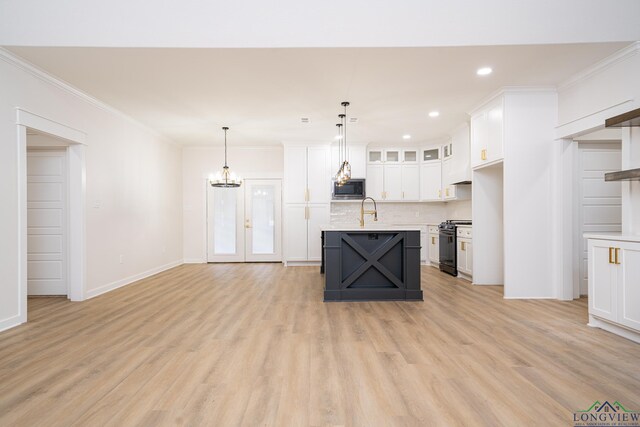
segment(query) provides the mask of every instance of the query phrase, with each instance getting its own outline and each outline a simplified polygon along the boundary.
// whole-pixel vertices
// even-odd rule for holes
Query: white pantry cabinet
[[[503,143],[504,136],[503,105],[503,96],[500,96],[495,99],[480,109],[474,112],[471,117],[471,134],[470,153],[471,167],[475,169],[487,165],[493,164],[503,160],[504,156]]]
[[[284,217],[285,261],[290,262],[320,261],[322,252],[321,241],[321,233],[320,226],[329,223],[330,211],[330,206],[327,204],[286,204],[284,208]]]
[[[284,145],[284,166],[283,199],[284,203],[329,203],[331,196],[330,150],[328,146],[312,146]]]
[[[601,320],[607,322],[615,327],[620,327],[623,335],[640,342],[640,242],[605,240],[589,238],[588,243],[588,276],[589,292],[588,296],[590,323],[607,329],[615,333],[620,331],[616,329],[613,330],[596,321]],[[635,338],[625,335],[625,329],[637,333]]]

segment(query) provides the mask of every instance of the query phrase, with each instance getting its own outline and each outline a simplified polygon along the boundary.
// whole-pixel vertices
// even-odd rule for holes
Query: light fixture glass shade
[[[242,179],[230,170],[227,164],[227,133],[228,127],[222,127],[225,134],[225,162],[222,171],[217,173],[215,177],[209,179],[211,186],[215,187],[226,188],[235,188],[240,187],[242,183]]]

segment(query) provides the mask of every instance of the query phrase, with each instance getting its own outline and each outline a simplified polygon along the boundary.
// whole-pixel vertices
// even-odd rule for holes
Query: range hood
[[[631,127],[640,126],[640,108],[610,118],[605,120],[605,127],[614,127],[618,128],[623,127]]]
[[[615,128],[640,126],[640,108],[610,118],[605,120],[605,127],[609,128],[610,127]],[[640,168],[632,169],[615,172],[605,173],[605,182],[628,180],[640,180]]]

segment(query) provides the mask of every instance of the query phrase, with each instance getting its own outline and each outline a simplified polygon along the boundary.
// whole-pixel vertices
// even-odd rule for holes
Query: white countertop
[[[611,232],[604,232],[602,233],[585,233],[583,236],[588,239],[611,240],[617,241],[640,242],[640,235],[636,235],[626,234]]]
[[[320,225],[320,230],[323,231],[421,231],[420,226],[416,225],[390,225],[365,223],[365,227],[360,227],[359,224],[326,224]]]

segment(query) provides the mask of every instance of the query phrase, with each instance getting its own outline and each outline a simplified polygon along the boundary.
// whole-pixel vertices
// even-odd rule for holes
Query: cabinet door
[[[329,147],[323,146],[317,147],[309,147],[308,150],[307,172],[308,192],[307,196],[310,203],[329,203],[331,198],[331,174],[329,169],[330,157],[330,151]]]
[[[618,277],[618,322],[626,326],[640,331],[640,244],[627,242],[618,242],[618,263],[616,266]]]
[[[384,150],[384,161],[387,163],[398,163],[400,162],[401,154],[400,155],[401,150],[397,149],[391,149],[387,150]]]
[[[466,123],[462,127],[455,131],[452,137],[453,152],[455,153],[452,158],[451,182],[471,181],[470,156],[470,142],[469,127]]]
[[[418,201],[420,196],[420,174],[419,167],[416,163],[416,165],[402,165],[401,173],[402,187],[402,200],[413,201]]]
[[[366,196],[371,197],[378,200],[384,200],[384,170],[382,164],[369,164],[367,168],[366,191]]]
[[[469,276],[473,276],[473,245],[471,240],[468,240],[466,246],[465,250],[466,254],[466,271]]]
[[[432,263],[438,264],[439,262],[439,235],[430,233],[429,236],[429,258]]]
[[[385,200],[402,200],[402,174],[400,165],[389,165],[385,164],[383,176],[384,180],[384,188]]]
[[[443,198],[446,200],[455,199],[456,195],[456,189],[454,185],[452,185],[452,174],[453,160],[454,159],[450,158],[442,162],[443,190]]]
[[[412,149],[406,149],[402,150],[402,162],[405,163],[417,163],[418,161],[418,150]]]
[[[427,262],[429,253],[428,233],[424,232],[421,232],[420,236],[421,252],[421,256],[420,258],[423,263]]]
[[[487,149],[488,129],[487,130],[486,112],[480,112],[471,117],[471,143],[470,160],[472,168],[479,166],[486,161],[482,159],[483,151]]]
[[[348,146],[349,155],[348,159],[351,165],[352,175],[353,178],[366,178],[366,146],[361,145]]]
[[[304,203],[307,186],[307,148],[303,146],[285,146],[284,153],[284,165],[283,199],[285,203]]]
[[[434,162],[430,163],[421,164],[421,172],[420,176],[421,182],[420,188],[421,196],[421,200],[426,201],[439,201],[442,197],[442,185],[441,170],[442,166],[440,162]]]
[[[306,261],[308,257],[307,248],[307,206],[304,204],[297,204],[293,205],[284,205],[284,239],[285,243],[284,247],[285,261]]]
[[[617,321],[616,280],[616,265],[610,262],[610,248],[615,247],[615,242],[589,240],[589,254],[588,258],[589,270],[588,280],[589,284],[589,313],[613,321]]]
[[[497,102],[490,107],[487,113],[487,124],[488,144],[486,156],[488,162],[504,159],[503,150],[503,108],[502,97]]]
[[[464,241],[460,239],[457,239],[456,256],[457,254],[457,268],[459,272],[466,273],[466,256],[464,252],[463,247]]]
[[[307,213],[308,221],[308,227],[307,231],[308,239],[308,261],[320,261],[322,252],[321,237],[321,233],[320,226],[325,225],[329,223],[330,207],[327,203],[320,205],[309,205]]]

